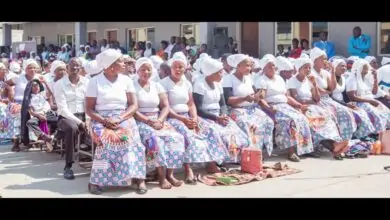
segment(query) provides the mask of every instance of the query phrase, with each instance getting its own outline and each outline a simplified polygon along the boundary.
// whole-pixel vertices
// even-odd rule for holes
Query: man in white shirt
[[[163,51],[168,54],[168,58],[171,58],[171,52],[173,48],[175,45],[176,41],[176,37],[174,36],[172,36],[170,42],[170,43],[166,49]]]
[[[58,123],[58,127],[64,134],[65,159],[66,163],[64,170],[64,178],[70,180],[74,179],[74,175],[71,168],[74,161],[74,149],[78,133],[86,130],[85,117],[85,96],[88,83],[87,79],[79,74],[82,66],[81,61],[77,58],[73,58],[69,61],[68,68],[68,74],[54,84],[54,90],[55,98],[58,109],[59,118]]]

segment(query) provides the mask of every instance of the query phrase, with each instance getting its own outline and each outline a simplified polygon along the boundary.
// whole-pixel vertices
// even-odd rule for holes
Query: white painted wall
[[[12,42],[19,42],[23,41],[23,35],[24,31],[22,30],[12,30]],[[0,29],[0,45],[3,45],[4,44],[3,39],[3,31],[4,30]]]

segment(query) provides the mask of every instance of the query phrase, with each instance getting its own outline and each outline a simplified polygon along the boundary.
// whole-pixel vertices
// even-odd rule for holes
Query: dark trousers
[[[74,162],[74,151],[79,131],[78,126],[76,122],[70,119],[65,118],[61,116],[59,116],[58,127],[59,131],[63,133],[63,135],[65,155],[66,166],[71,166]],[[75,116],[84,122],[85,122],[85,114],[83,113],[76,113]]]
[[[388,98],[381,97],[380,98],[376,98],[376,100],[380,101],[380,102],[386,106],[386,107],[390,109],[390,100],[386,99]]]
[[[40,122],[41,121],[37,118],[33,117],[31,118],[27,121],[26,125],[28,128],[28,130],[34,132],[34,133],[38,138],[42,136],[44,134],[41,130],[39,126]]]

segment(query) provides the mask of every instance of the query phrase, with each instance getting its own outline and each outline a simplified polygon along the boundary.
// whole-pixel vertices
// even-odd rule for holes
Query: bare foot
[[[51,141],[47,142],[46,141],[46,145],[47,147],[46,152],[52,152],[53,151],[53,147],[51,143]]]
[[[159,181],[159,185],[161,189],[171,189],[172,187],[171,183],[165,178],[164,179]]]
[[[172,184],[172,186],[176,187],[180,187],[184,182],[176,179],[175,177],[171,176],[169,177],[167,177],[167,181]]]

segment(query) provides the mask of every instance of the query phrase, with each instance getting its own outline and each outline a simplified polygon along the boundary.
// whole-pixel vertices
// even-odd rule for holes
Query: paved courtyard
[[[125,198],[142,197],[146,198],[159,197],[183,198],[208,197],[321,197],[390,197],[390,173],[383,170],[383,165],[390,165],[390,156],[372,156],[367,159],[356,159],[340,161],[334,161],[328,155],[318,159],[305,159],[298,163],[288,163],[292,167],[300,169],[304,172],[288,176],[251,183],[239,186],[226,186],[212,187],[199,183],[195,186],[185,186],[168,190],[162,190],[154,183],[148,183],[149,192],[145,195],[137,195],[132,189],[112,189],[99,196],[90,195],[87,190],[88,178],[88,172],[74,164],[74,171],[76,175],[76,179],[72,181],[65,180],[62,176],[64,161],[56,154],[48,154],[40,151],[12,153],[9,146],[0,146],[0,194],[3,198],[16,197],[90,197],[113,198],[123,197]],[[280,158],[272,158],[269,163],[280,160]],[[181,174],[177,175],[182,178]]]

